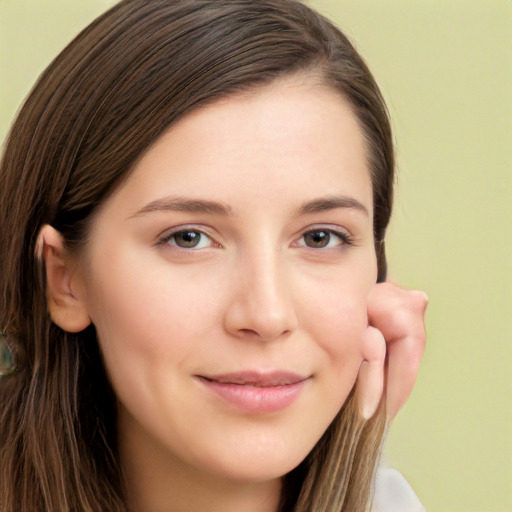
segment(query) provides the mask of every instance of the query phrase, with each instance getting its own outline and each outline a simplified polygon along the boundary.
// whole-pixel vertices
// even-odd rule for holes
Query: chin
[[[297,467],[308,455],[314,445],[309,448],[298,449],[297,445],[281,446],[274,446],[270,449],[263,444],[252,451],[246,447],[239,450],[235,446],[227,453],[209,460],[206,464],[211,472],[228,480],[240,482],[253,483],[280,479]]]

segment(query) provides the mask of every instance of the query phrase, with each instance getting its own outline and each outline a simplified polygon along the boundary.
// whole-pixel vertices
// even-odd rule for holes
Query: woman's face
[[[96,215],[82,267],[81,293],[96,328],[107,370],[119,402],[118,422],[121,453],[136,460],[150,457],[154,465],[198,471],[241,481],[277,479],[297,465],[314,446],[341,407],[354,384],[361,361],[361,336],[367,324],[366,299],[376,279],[376,261],[372,231],[372,191],[362,134],[348,105],[336,92],[295,78],[213,104],[184,118],[159,139],[139,162],[130,176]]]

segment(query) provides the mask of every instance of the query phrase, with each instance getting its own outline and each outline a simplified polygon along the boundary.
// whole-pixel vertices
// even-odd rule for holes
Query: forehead
[[[348,103],[338,92],[308,80],[294,77],[248,92],[225,98],[191,113],[183,118],[162,135],[140,160],[123,186],[124,194],[129,193],[135,202],[150,201],[163,192],[177,196],[204,195],[235,204],[250,198],[270,202],[279,196],[303,201],[308,199],[307,195],[348,194],[355,195],[371,210],[371,183],[368,169],[365,144],[359,124]]]

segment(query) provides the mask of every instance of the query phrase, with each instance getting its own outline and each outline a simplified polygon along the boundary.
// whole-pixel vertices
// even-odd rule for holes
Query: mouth
[[[216,399],[220,398],[223,403],[242,412],[252,414],[265,414],[278,412],[290,406],[301,394],[306,384],[312,377],[286,371],[259,372],[249,371],[214,375],[197,375],[199,382],[210,392],[214,394]]]
[[[203,379],[221,384],[230,384],[244,386],[251,386],[264,388],[267,387],[274,387],[292,385],[308,379],[309,377],[294,373],[285,371],[259,372],[251,371],[245,371],[234,373],[224,374],[209,376],[199,376]]]

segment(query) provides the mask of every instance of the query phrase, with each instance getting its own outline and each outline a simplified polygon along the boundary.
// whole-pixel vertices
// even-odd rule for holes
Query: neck
[[[211,512],[277,512],[281,489],[281,481],[277,479],[267,481],[249,482],[227,478],[198,469],[173,456],[161,445],[155,442],[140,442],[140,437],[133,435],[133,430],[125,431],[119,430],[119,454],[125,477],[129,510],[140,512],[203,512],[207,510]]]

